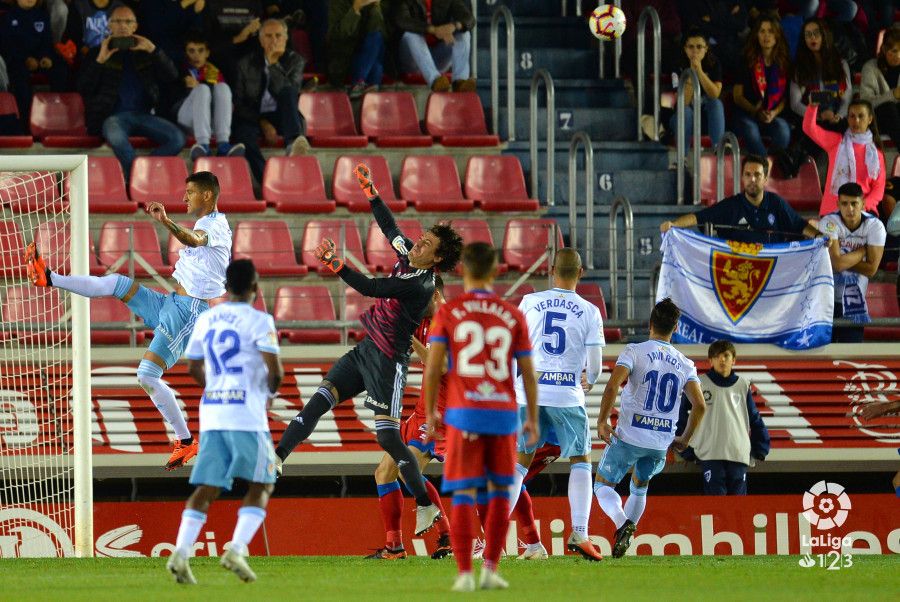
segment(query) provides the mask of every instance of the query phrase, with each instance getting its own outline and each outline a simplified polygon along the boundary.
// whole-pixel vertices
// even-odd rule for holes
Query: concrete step
[[[628,142],[635,138],[636,114],[632,108],[607,108],[600,110],[589,108],[564,108],[556,107],[555,116],[555,134],[558,141],[569,141],[577,131],[585,131],[593,140]],[[517,109],[514,116],[516,141],[529,139],[530,133],[529,117],[530,113],[528,109]],[[542,141],[546,140],[547,128],[546,124],[547,114],[546,109],[538,109],[538,140]],[[499,111],[500,139],[508,139],[507,130],[507,110],[503,108]]]
[[[477,0],[476,8],[479,19],[485,17],[489,19],[500,5],[506,6],[517,19],[523,17],[560,17],[562,13],[561,2],[552,0]],[[566,14],[574,14],[576,2],[569,0]]]
[[[580,49],[596,47],[597,41],[590,32],[585,20],[575,17],[550,17],[516,16],[514,20],[516,50],[526,51],[534,48],[545,47],[576,48]],[[477,39],[479,51],[488,51],[490,46],[491,13],[479,13]],[[502,20],[499,24],[499,49],[505,49],[506,39],[505,27]]]
[[[634,106],[633,100],[623,81],[610,79],[605,80],[597,79],[595,72],[591,77],[582,79],[562,78],[553,77],[555,103],[557,107],[626,108]],[[530,102],[531,76],[525,78],[517,77],[515,81],[515,106],[528,109]],[[478,93],[489,118],[490,114],[488,109],[491,105],[490,71],[479,72]],[[499,106],[506,107],[505,65],[500,64],[500,87]],[[544,106],[546,93],[542,85],[538,90],[538,106]]]
[[[598,77],[598,53],[595,49],[549,48],[539,47],[523,48],[517,44],[514,60],[516,77],[531,77],[535,70],[543,68],[548,70],[554,78],[585,78]],[[490,53],[482,50],[478,53],[477,66],[479,75],[488,75],[490,71]],[[499,53],[499,63],[501,72],[505,74],[506,64],[506,54],[504,46]]]
[[[655,171],[666,171],[669,167],[668,150],[665,146],[652,142],[618,141],[592,140],[595,169],[608,172],[626,169],[639,169]],[[527,138],[509,143],[505,152],[515,154],[520,160],[526,172],[530,170],[530,144]],[[569,142],[558,139],[555,148],[556,171],[568,171],[568,162]],[[579,151],[578,168],[583,169],[582,151]],[[542,162],[546,145],[541,145],[539,156]]]

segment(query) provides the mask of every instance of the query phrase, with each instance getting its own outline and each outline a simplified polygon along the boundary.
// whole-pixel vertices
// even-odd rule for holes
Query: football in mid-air
[[[609,41],[617,39],[624,33],[626,26],[626,18],[624,13],[619,7],[609,4],[603,4],[594,9],[589,19],[589,23],[591,31],[595,37],[602,41]]]

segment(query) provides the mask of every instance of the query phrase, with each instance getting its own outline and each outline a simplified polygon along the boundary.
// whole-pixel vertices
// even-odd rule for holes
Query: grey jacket
[[[234,114],[235,119],[257,122],[260,115],[260,105],[266,85],[265,58],[261,47],[241,59],[237,65],[237,75],[233,84]],[[288,48],[276,64],[269,65],[268,90],[276,98],[287,85],[296,88],[298,92],[302,87],[305,58]]]
[[[896,100],[893,94],[893,90],[888,84],[884,75],[880,69],[877,62],[877,58],[872,58],[863,65],[861,82],[860,87],[860,97],[870,101],[875,108],[888,102],[895,102]]]

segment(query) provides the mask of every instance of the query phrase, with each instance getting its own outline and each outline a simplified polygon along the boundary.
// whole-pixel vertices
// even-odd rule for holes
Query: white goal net
[[[92,522],[89,366],[90,356],[88,300],[34,285],[27,279],[24,258],[25,248],[33,240],[50,268],[67,273],[88,274],[87,183],[86,156],[32,156],[0,157],[0,558],[46,556],[88,556],[92,554]]]

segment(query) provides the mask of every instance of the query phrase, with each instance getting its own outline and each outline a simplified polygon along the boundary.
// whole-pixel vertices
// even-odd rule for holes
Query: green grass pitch
[[[835,570],[799,567],[799,556],[739,557],[630,557],[593,564],[573,557],[555,558],[545,562],[529,562],[504,559],[499,572],[510,581],[510,590],[454,594],[448,591],[456,572],[452,557],[438,562],[425,558],[411,558],[404,561],[375,561],[349,557],[256,557],[249,559],[259,581],[246,585],[218,565],[217,559],[204,557],[191,560],[198,586],[177,585],[165,569],[165,558],[108,559],[0,559],[0,600],[92,601],[131,600],[214,602],[264,600],[268,602],[341,600],[353,602],[364,600],[439,600],[467,598],[529,602],[608,600],[616,601],[651,600],[662,602],[669,600],[816,600],[865,601],[896,600],[900,587],[900,556],[854,556],[852,567]]]

